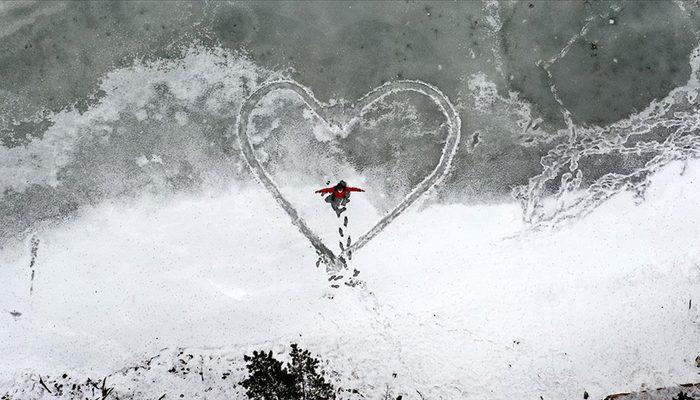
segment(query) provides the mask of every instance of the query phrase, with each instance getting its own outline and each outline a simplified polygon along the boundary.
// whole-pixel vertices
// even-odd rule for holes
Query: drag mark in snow
[[[553,77],[550,68],[554,64],[566,56],[573,44],[587,33],[590,24],[593,20],[593,18],[588,18],[586,22],[578,33],[570,38],[565,45],[556,56],[546,61],[538,60],[537,65],[543,69],[547,76],[549,87],[554,99],[559,107],[571,136],[576,135],[571,112],[565,107],[561,98],[553,81]]]
[[[350,253],[354,253],[376,236],[397,217],[431,188],[442,180],[448,172],[460,140],[461,121],[458,113],[453,105],[445,95],[435,87],[424,82],[408,80],[389,82],[372,90],[353,105],[349,106],[347,112],[335,114],[330,108],[317,100],[309,89],[291,80],[269,82],[261,86],[242,105],[236,120],[236,131],[242,153],[253,174],[273,196],[280,206],[290,217],[292,222],[309,241],[326,263],[329,272],[346,267],[340,258]],[[391,94],[401,92],[416,92],[429,97],[439,108],[446,118],[449,129],[447,138],[437,165],[403,200],[354,243],[343,250],[337,257],[307,225],[290,202],[283,196],[278,187],[257,158],[247,130],[249,118],[258,103],[268,94],[277,90],[290,90],[297,94],[316,115],[327,123],[334,130],[348,133],[360,120],[365,110],[375,102]],[[337,121],[348,121],[341,124]],[[349,114],[353,116],[348,119]]]
[[[584,216],[616,194],[625,191],[633,192],[637,202],[642,201],[654,173],[671,162],[700,158],[700,116],[698,99],[700,95],[700,47],[696,47],[690,55],[691,75],[686,85],[673,89],[664,99],[652,101],[647,108],[624,119],[604,127],[574,125],[567,110],[559,100],[568,128],[556,134],[560,143],[552,148],[539,160],[543,168],[540,174],[530,178],[528,184],[513,189],[513,196],[520,201],[523,211],[523,218],[531,230],[552,229]],[[588,187],[584,187],[584,173],[579,164],[587,159],[609,154],[618,155],[622,157],[643,157],[647,159],[643,165],[628,173],[607,173],[591,182]],[[558,178],[560,187],[547,204],[547,183]],[[550,65],[567,53],[563,52],[559,56],[547,61],[543,67],[547,72]],[[552,84],[553,94],[557,100],[556,90]],[[579,36],[585,33],[585,27]]]
[[[29,268],[31,272],[30,281],[30,297],[33,292],[33,287],[35,275],[35,265],[40,241],[37,237],[33,236],[31,239],[30,260]]]

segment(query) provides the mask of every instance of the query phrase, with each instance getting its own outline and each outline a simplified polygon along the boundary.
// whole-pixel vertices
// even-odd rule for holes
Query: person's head
[[[347,186],[345,181],[342,180],[338,182],[338,183],[335,187],[336,190],[344,190]]]

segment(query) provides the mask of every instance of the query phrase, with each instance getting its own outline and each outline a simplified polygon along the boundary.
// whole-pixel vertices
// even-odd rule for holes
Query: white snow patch
[[[479,206],[435,206],[421,212],[408,211],[354,256],[351,266],[360,270],[368,290],[345,288],[332,292],[321,268],[315,269],[316,254],[268,194],[258,187],[237,189],[225,194],[190,195],[166,200],[149,196],[127,202],[108,202],[84,210],[79,218],[42,233],[32,298],[28,294],[27,257],[14,248],[1,255],[0,279],[7,289],[0,292],[0,309],[16,309],[24,314],[16,321],[10,314],[0,314],[0,351],[5,355],[0,374],[6,381],[25,368],[45,373],[106,374],[169,347],[186,346],[227,349],[263,343],[272,350],[296,340],[314,349],[369,394],[391,382],[396,392],[415,394],[417,389],[427,398],[577,398],[585,390],[595,399],[616,391],[667,385],[695,380],[697,372],[691,361],[700,347],[698,292],[700,285],[700,185],[700,162],[690,162],[681,177],[682,164],[672,163],[656,175],[645,202],[636,206],[632,195],[621,192],[585,218],[553,234],[503,239],[522,229],[518,204]],[[305,191],[294,199],[306,215],[315,213],[332,227],[338,223],[322,201]],[[350,205],[350,232],[377,217],[370,212],[355,213],[356,197]]]

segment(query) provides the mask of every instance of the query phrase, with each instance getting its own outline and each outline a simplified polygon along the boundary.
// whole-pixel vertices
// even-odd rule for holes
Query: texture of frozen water
[[[697,2],[543,1],[499,2],[0,2],[0,281],[6,283],[0,298],[0,345],[7,357],[0,365],[7,392],[41,397],[35,376],[67,370],[77,378],[107,376],[155,355],[173,362],[172,348],[185,347],[210,360],[216,372],[240,364],[240,351],[299,340],[328,358],[339,380],[375,394],[388,382],[408,399],[420,392],[431,398],[521,398],[524,394],[571,399],[585,391],[596,396],[693,379],[698,341],[697,203],[700,61]],[[450,126],[439,106],[416,93],[395,93],[373,104],[356,123],[348,124],[344,111],[364,95],[388,81],[414,80],[433,85],[452,102],[461,120],[461,141],[445,180],[353,257],[367,286],[328,297],[326,277],[313,267],[316,254],[250,174],[234,129],[240,105],[261,85],[279,79],[291,79],[310,91],[339,121],[323,121],[301,99],[280,91],[265,97],[251,114],[249,131],[255,154],[306,223],[328,244],[337,240],[337,223],[312,190],[344,177],[369,191],[352,199],[350,234],[356,239],[411,192],[437,164]],[[133,379],[165,381],[140,387],[153,398],[176,378],[149,370]],[[186,379],[176,388],[194,396],[204,390]],[[217,387],[214,397],[237,396],[231,387]]]

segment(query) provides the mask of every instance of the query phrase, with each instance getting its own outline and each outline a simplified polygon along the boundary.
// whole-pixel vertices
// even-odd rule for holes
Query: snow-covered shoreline
[[[432,206],[422,211],[409,210],[355,256],[351,266],[359,269],[367,288],[330,289],[323,269],[314,268],[316,255],[265,191],[254,187],[208,196],[185,195],[166,202],[149,196],[126,202],[106,202],[84,211],[81,216],[40,233],[33,294],[29,296],[28,251],[12,260],[6,251],[0,276],[9,289],[0,294],[1,307],[23,311],[18,319],[5,312],[0,347],[5,355],[1,373],[6,388],[20,371],[87,376],[104,376],[157,354],[163,348],[245,349],[249,352],[267,343],[276,350],[297,341],[333,364],[340,376],[362,388],[382,387],[389,378],[398,393],[420,392],[428,398],[460,398],[480,395],[500,400],[534,393],[547,398],[574,398],[586,390],[594,399],[615,392],[693,381],[698,373],[693,361],[700,343],[697,289],[700,285],[699,199],[700,162],[692,161],[685,166],[675,162],[656,175],[644,202],[636,206],[631,194],[621,194],[599,207],[593,214],[558,231],[505,239],[522,229],[517,204],[482,206]],[[357,229],[372,223],[371,205],[355,199]],[[316,197],[298,208],[319,219],[310,225],[323,227],[324,214],[316,213]],[[332,243],[335,231],[318,232]]]

